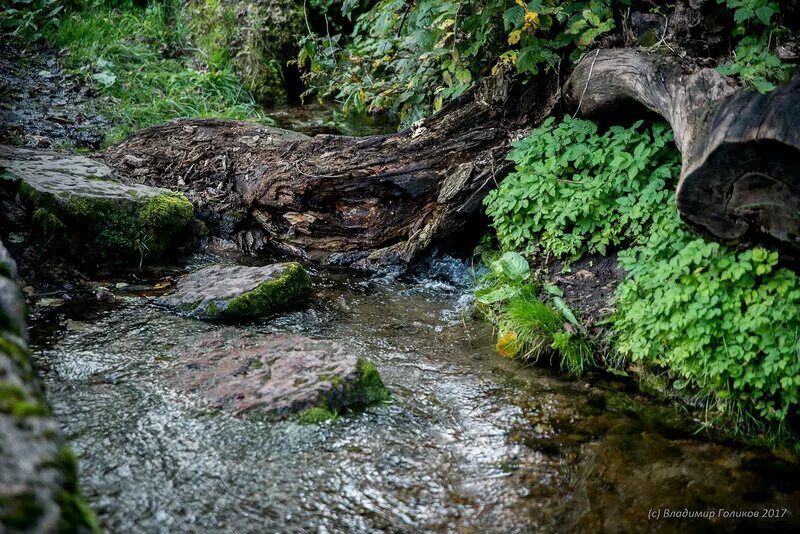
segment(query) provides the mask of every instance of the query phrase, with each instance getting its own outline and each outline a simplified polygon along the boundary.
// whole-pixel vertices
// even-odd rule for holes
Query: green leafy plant
[[[648,239],[620,255],[620,265],[628,271],[628,277],[618,289],[614,326],[617,350],[631,360],[668,368],[678,377],[672,385],[679,390],[690,384],[707,392],[724,413],[756,416],[762,421],[781,424],[797,413],[800,391],[800,281],[794,272],[778,267],[778,254],[759,247],[740,252],[717,243],[707,242],[688,231],[673,211],[656,226]]]
[[[552,305],[541,301],[537,296],[537,291],[527,259],[515,252],[507,252],[489,263],[489,272],[480,279],[475,295],[478,303],[485,316],[495,324],[498,332],[497,351],[504,356],[536,363],[543,355],[549,355],[558,359],[560,367],[568,374],[579,376],[595,364],[593,349],[581,333],[582,328],[572,312],[563,300],[563,292],[551,284],[544,284],[545,293],[550,295]]]
[[[780,11],[778,3],[770,0],[716,0],[720,4],[724,4],[732,10],[735,24],[734,36],[740,37],[732,59],[718,67],[719,72],[727,76],[737,77],[746,85],[752,86],[760,92],[765,93],[774,89],[776,85],[787,81],[796,67],[780,60],[772,49],[777,38],[788,32],[778,22]]]
[[[51,46],[69,51],[64,60],[68,69],[91,80],[100,94],[99,110],[116,124],[107,134],[106,142],[115,142],[137,129],[163,123],[176,118],[205,117],[209,116],[267,121],[222,54],[207,50],[197,55],[191,53],[190,29],[182,14],[179,0],[149,4],[145,9],[131,5],[116,8],[113,2],[88,3],[82,7],[77,7],[65,16],[58,27],[45,33]]]
[[[0,0],[0,27],[5,32],[34,41],[41,39],[43,31],[52,27],[57,27],[63,14],[64,4],[62,0]]]
[[[341,102],[346,111],[361,112],[388,111],[399,114],[404,127],[441,108],[444,103],[464,93],[478,77],[490,74],[498,64],[514,64],[519,72],[536,73],[542,68],[556,69],[563,56],[576,57],[600,36],[615,27],[611,5],[627,6],[627,1],[595,0],[584,2],[552,2],[537,0],[526,3],[521,0],[478,0],[467,2],[452,0],[383,0],[357,17],[354,30],[350,36],[330,32],[328,25],[324,34],[310,33],[302,39],[298,63],[307,68],[308,93],[316,92],[319,97],[332,96]],[[336,2],[325,1],[326,10]]]
[[[672,135],[667,125],[658,123],[646,130],[639,122],[630,128],[614,127],[601,135],[593,122],[566,117],[559,125],[551,117],[526,138],[517,142],[508,158],[516,163],[516,169],[485,199],[486,209],[503,249],[520,251],[529,256],[543,254],[574,259],[587,254],[605,254],[608,250],[646,231],[660,214],[658,207],[673,204],[671,189],[679,173],[678,155],[671,144]]]

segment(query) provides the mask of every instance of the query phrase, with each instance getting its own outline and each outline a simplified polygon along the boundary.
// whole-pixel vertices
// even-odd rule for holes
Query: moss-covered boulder
[[[251,338],[222,330],[188,347],[176,348],[174,378],[182,387],[207,399],[215,406],[233,414],[275,420],[297,417],[300,421],[312,423],[328,419],[345,410],[376,404],[389,399],[390,395],[374,365],[353,355],[336,342],[291,335]]]
[[[98,532],[94,516],[80,497],[77,481],[75,458],[67,446],[44,398],[41,386],[31,365],[25,331],[23,297],[15,283],[16,267],[4,247],[0,242],[0,532]]]
[[[279,312],[298,308],[307,302],[311,289],[311,280],[309,275],[298,263],[290,262],[262,266],[214,265],[192,272],[178,281],[175,291],[161,298],[159,303],[192,318],[237,320],[267,317]]]
[[[291,0],[191,0],[184,8],[189,18],[194,41],[205,53],[205,58],[212,68],[222,68],[231,63],[242,82],[252,93],[257,102],[267,105],[286,103],[287,72],[290,62],[296,58],[299,50],[299,37],[305,31],[302,4]]]
[[[55,253],[72,258],[82,263],[142,262],[158,259],[194,244],[202,225],[195,219],[192,205],[184,195],[164,189],[137,184],[125,184],[112,179],[111,170],[104,163],[80,156],[0,145],[0,187],[16,192],[28,218],[27,224],[36,238]]]

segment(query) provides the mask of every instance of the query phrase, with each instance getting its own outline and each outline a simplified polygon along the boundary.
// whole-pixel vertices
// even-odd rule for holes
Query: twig
[[[589,85],[597,58],[598,58],[600,49],[598,47],[590,69],[584,89],[582,93],[579,101],[578,106],[572,118],[576,118],[581,108],[582,102]]]
[[[407,0],[406,6],[399,26],[396,33],[396,38],[399,38],[409,12],[414,3],[414,0]]]

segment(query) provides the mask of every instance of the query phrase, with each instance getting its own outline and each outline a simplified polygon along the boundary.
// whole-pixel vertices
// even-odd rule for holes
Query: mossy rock
[[[202,319],[213,319],[236,320],[268,317],[276,313],[301,307],[306,303],[311,291],[311,279],[307,272],[297,262],[290,262],[258,267],[234,265],[213,265],[191,273],[179,281],[174,292],[159,299],[160,303],[190,317]]]
[[[386,401],[391,397],[376,367],[368,361],[359,358],[343,345],[334,341],[293,335],[261,336],[243,339],[237,328],[226,326],[201,339],[194,338],[191,343],[177,349],[173,356],[181,364],[175,367],[172,379],[179,387],[205,398],[214,406],[232,414],[271,421],[290,418],[307,423],[316,423],[335,418],[337,414]]]
[[[339,416],[339,411],[343,409],[349,410],[363,408],[391,400],[391,394],[384,384],[379,372],[375,365],[364,359],[357,359],[355,379],[339,375],[333,376],[320,376],[331,383],[332,387],[328,395],[317,405],[300,412],[295,419],[302,424],[315,424],[334,419]]]
[[[77,463],[71,451],[65,444],[30,362],[30,354],[25,335],[23,295],[16,286],[14,263],[0,242],[0,265],[5,266],[0,272],[0,450],[2,457],[0,464],[0,532],[100,532],[93,514],[81,497],[77,477]]]
[[[111,180],[111,171],[107,166],[86,157],[9,147],[0,147],[0,166],[6,169],[0,187],[14,188],[27,211],[34,237],[55,253],[72,258],[79,263],[138,263],[160,259],[182,248],[192,246],[198,237],[198,228],[192,205],[183,194],[138,184],[126,184]]]

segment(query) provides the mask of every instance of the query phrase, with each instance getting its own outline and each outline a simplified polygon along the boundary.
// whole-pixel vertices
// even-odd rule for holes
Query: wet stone
[[[92,532],[97,530],[92,513],[81,499],[76,480],[76,461],[61,432],[44,397],[40,383],[31,365],[24,322],[24,304],[22,294],[14,279],[16,267],[0,241],[0,532]]]
[[[25,221],[12,221],[32,229],[35,238],[46,243],[58,253],[81,261],[90,260],[102,263],[134,259],[139,261],[158,258],[194,243],[199,229],[191,203],[184,195],[164,189],[136,184],[126,184],[113,180],[111,169],[102,162],[78,155],[0,145],[0,187],[17,195]]]
[[[189,317],[203,319],[241,319],[267,317],[281,311],[297,308],[306,303],[311,290],[311,281],[309,275],[298,263],[290,262],[263,266],[213,265],[193,272],[179,280],[175,291],[159,299],[159,303]]]
[[[365,360],[358,358],[333,341],[312,339],[293,335],[281,335],[258,339],[237,337],[229,340],[221,331],[198,341],[196,346],[178,351],[173,380],[183,388],[208,400],[216,407],[235,415],[254,416],[269,420],[285,419],[295,415],[308,422],[316,422],[332,417],[336,412],[345,408],[370,405],[388,399],[389,395],[375,367]]]

